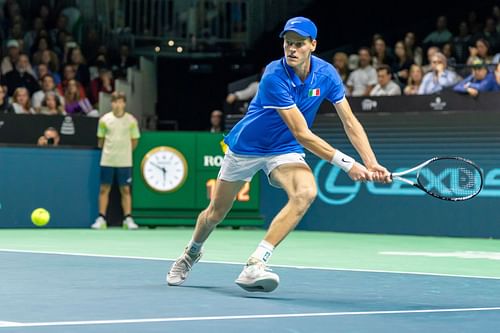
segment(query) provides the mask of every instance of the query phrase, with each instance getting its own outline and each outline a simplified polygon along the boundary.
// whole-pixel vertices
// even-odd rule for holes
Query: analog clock
[[[159,192],[172,192],[181,188],[187,177],[187,163],[182,153],[171,147],[161,146],[152,149],[144,156],[141,165],[141,173],[146,184],[152,189]]]

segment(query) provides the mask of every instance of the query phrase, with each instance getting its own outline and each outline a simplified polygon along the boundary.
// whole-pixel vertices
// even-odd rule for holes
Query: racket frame
[[[404,171],[390,174],[391,179],[400,181],[417,188],[432,196],[443,200],[452,201],[462,201],[471,199],[476,196],[480,193],[483,187],[484,181],[483,171],[479,168],[477,164],[472,161],[462,157],[456,156],[444,156],[442,157],[434,157],[414,167]],[[472,194],[463,197],[457,198],[452,198],[440,195],[433,192],[427,190],[419,181],[420,170],[429,164],[437,160],[442,160],[445,159],[449,159],[462,161],[471,165],[479,172],[481,182],[478,190]],[[400,176],[402,176],[413,172],[418,170],[416,176],[416,182]]]

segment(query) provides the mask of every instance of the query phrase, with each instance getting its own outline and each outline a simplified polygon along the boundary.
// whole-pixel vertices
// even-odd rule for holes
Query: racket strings
[[[420,171],[417,179],[419,183],[425,190],[433,195],[454,199],[459,199],[473,196],[481,190],[482,184],[482,179],[481,172],[475,166],[464,161],[452,159],[443,159],[434,161],[429,164]]]

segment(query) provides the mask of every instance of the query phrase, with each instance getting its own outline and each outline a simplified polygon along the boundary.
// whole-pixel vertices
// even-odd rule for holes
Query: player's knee
[[[227,210],[222,208],[223,207],[219,207],[209,206],[211,207],[207,208],[206,215],[206,219],[207,223],[215,224],[215,225],[221,222],[225,217],[228,211]]]
[[[300,189],[295,192],[290,198],[298,208],[307,209],[312,203],[315,199],[317,195],[317,190],[315,187],[311,186],[307,186]]]

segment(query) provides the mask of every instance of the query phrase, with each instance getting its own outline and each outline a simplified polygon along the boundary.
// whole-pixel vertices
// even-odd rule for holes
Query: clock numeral
[[[248,182],[246,182],[238,193],[236,199],[241,202],[246,202],[250,200],[250,193],[249,195],[250,189],[250,183]]]
[[[236,198],[237,201],[244,202],[250,201],[250,183],[246,182],[240,190],[237,195]],[[206,181],[207,199],[210,200],[213,196],[215,189],[216,179],[210,179]]]

